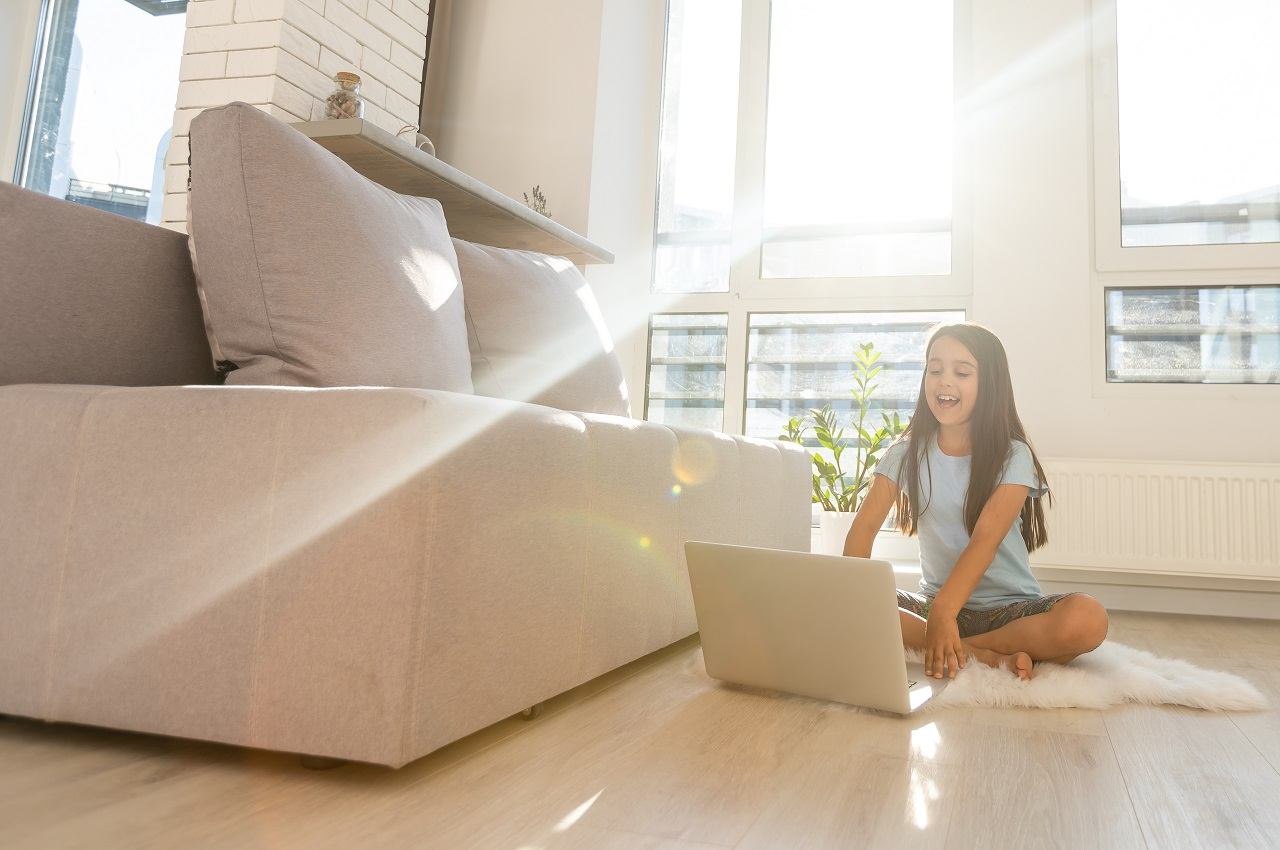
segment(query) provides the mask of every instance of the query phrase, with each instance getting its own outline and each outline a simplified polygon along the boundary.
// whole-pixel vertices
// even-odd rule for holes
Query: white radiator
[[[1033,565],[1093,568],[1116,571],[1280,579],[1280,464],[1155,463],[1136,461],[1041,459],[1055,500],[1052,508],[1044,501],[1050,543],[1030,556]]]

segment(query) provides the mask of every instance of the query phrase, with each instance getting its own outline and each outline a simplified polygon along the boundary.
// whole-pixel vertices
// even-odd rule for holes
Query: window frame
[[[34,120],[39,92],[45,81],[46,60],[57,8],[61,0],[41,0],[32,35],[30,60],[27,71],[27,78],[21,113],[16,130],[16,144],[10,178],[14,185],[23,186],[27,174],[30,151],[34,144],[35,124]]]
[[[1107,381],[1106,288],[1276,285],[1280,278],[1280,243],[1264,243],[1193,246],[1153,246],[1125,248],[1121,246],[1118,81],[1117,0],[1092,0],[1091,39],[1091,102],[1093,186],[1093,265],[1089,289],[1090,369],[1092,398],[1185,401],[1243,400],[1255,402],[1280,398],[1280,384],[1125,383]]]

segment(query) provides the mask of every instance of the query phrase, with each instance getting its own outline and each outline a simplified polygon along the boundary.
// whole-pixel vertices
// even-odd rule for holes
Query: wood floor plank
[[[1262,668],[1250,666],[1231,667],[1231,672],[1241,675],[1257,687],[1270,700],[1270,707],[1266,711],[1231,714],[1231,720],[1275,770],[1280,774],[1280,667]]]
[[[1142,831],[1126,792],[1124,779],[1107,737],[975,724],[964,739],[968,752],[966,771],[948,790],[954,811],[949,825],[946,847],[964,848],[982,846],[1027,847],[1087,847],[1138,848],[1146,846]]]
[[[1150,820],[1155,835],[1167,838],[1171,846],[1275,846],[1280,831],[1273,802],[1262,805],[1258,795],[1280,801],[1280,788],[1275,781],[1280,769],[1280,621],[1212,617],[1176,617],[1154,614],[1125,614],[1113,619],[1112,638],[1163,656],[1182,658],[1205,668],[1229,671],[1245,677],[1271,699],[1267,711],[1219,714],[1180,709],[1136,709],[1108,714],[1106,721],[1124,763],[1126,776],[1147,777],[1132,791],[1145,824]],[[1200,784],[1208,786],[1204,792],[1193,791]]]
[[[1130,706],[1108,712],[1105,720],[1134,808],[1151,847],[1172,848],[1230,847],[1272,849],[1280,833],[1280,777],[1227,715],[1174,707]]]
[[[964,721],[947,725],[947,732],[940,732],[936,722],[923,723],[833,711],[790,757],[766,806],[737,847],[742,850],[788,847],[800,848],[893,847],[929,848],[943,846],[955,796],[947,792],[959,782],[964,773],[961,753],[968,726]]]
[[[586,827],[579,825],[557,833],[540,845],[529,845],[550,850],[723,850],[722,845],[699,844],[673,839]]]
[[[1219,669],[1240,664],[1248,664],[1263,667],[1280,667],[1280,621],[1190,616],[1179,616],[1125,612],[1113,616],[1108,638],[1165,657],[1182,659],[1198,665]]]
[[[734,846],[745,834],[777,788],[781,764],[813,728],[818,716],[810,707],[785,700],[766,700],[757,695],[710,689],[686,703],[666,724],[647,733],[640,745],[616,760],[609,773],[603,796],[583,817],[583,824],[694,842]]]
[[[65,781],[59,787],[16,795],[0,803],[0,847],[140,847],[165,845],[163,830],[181,835],[190,846],[200,846],[206,832],[218,829],[221,821],[247,811],[268,790],[282,782],[306,780],[294,760],[284,756],[202,744],[156,756],[122,756],[113,767]]]
[[[133,757],[141,759],[173,752],[186,746],[185,742],[149,736],[142,736],[99,729],[67,725],[51,726],[35,721],[0,716],[0,749],[9,763],[25,765],[22,770],[0,770],[0,808],[28,793],[40,793],[61,788],[66,782],[85,778],[119,766],[123,758]],[[47,728],[52,734],[32,734],[32,729]]]
[[[1088,735],[1103,737],[1107,735],[1102,711],[1072,708],[1053,709],[1005,708],[975,708],[971,709],[970,722],[1004,728]]]

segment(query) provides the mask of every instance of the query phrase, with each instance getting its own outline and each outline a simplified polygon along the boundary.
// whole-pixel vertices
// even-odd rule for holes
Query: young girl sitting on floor
[[[1064,663],[1097,647],[1107,635],[1108,617],[1098,600],[1080,593],[1044,596],[1030,570],[1028,554],[1048,542],[1040,497],[1049,493],[1041,465],[1031,449],[1015,406],[1005,350],[996,336],[980,325],[967,322],[936,326],[930,334],[925,353],[926,364],[915,412],[906,430],[878,459],[872,485],[854,519],[843,554],[869,558],[874,538],[895,502],[897,528],[906,535],[919,535],[922,573],[919,593],[897,591],[904,646],[923,650],[927,676],[953,678],[970,656],[987,665],[1008,667],[1022,679],[1031,678],[1033,661]]]

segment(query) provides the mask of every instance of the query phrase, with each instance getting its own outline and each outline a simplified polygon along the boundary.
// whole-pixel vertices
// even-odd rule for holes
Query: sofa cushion
[[[478,394],[536,403],[565,410],[630,416],[627,388],[611,338],[589,285],[574,265],[565,258],[524,251],[490,247],[455,239],[454,244],[462,277],[473,380]]]
[[[204,111],[192,121],[190,140],[192,173],[189,218],[192,252],[210,342],[217,360],[234,364],[228,384],[315,386],[393,386],[470,392],[472,387],[461,290],[454,251],[439,201],[401,195],[372,182],[292,128],[244,103]]]
[[[0,182],[0,384],[45,383],[138,386],[212,383],[215,377],[212,358],[201,325],[201,316],[184,236],[170,231]]]

